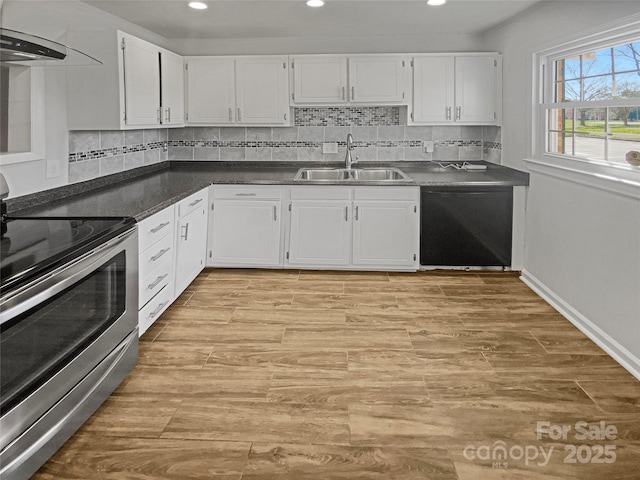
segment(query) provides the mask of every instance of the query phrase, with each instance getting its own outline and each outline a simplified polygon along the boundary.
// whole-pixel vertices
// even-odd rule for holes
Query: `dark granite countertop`
[[[171,162],[163,165],[126,172],[7,201],[10,215],[41,216],[129,216],[139,221],[211,184],[242,184],[295,185],[314,184],[308,181],[303,182],[293,181],[294,177],[300,167],[334,167],[340,165],[284,162]],[[485,162],[473,162],[487,165],[487,171],[462,171],[449,168],[444,169],[436,163],[426,162],[395,162],[384,165],[398,167],[411,178],[412,182],[394,182],[393,185],[438,186],[528,186],[528,173]],[[368,162],[353,167],[364,168],[382,165]],[[380,182],[358,182],[357,185],[386,185]]]

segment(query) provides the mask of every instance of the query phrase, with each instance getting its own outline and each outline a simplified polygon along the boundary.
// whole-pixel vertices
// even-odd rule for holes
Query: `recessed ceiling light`
[[[442,5],[446,3],[446,0],[428,0],[427,3],[428,5],[433,6],[437,6]]]
[[[203,3],[204,2],[193,1],[188,4],[191,8],[199,10],[203,10],[208,8],[207,4]]]
[[[306,5],[312,7],[320,7],[324,5],[324,1],[322,0],[307,0]]]

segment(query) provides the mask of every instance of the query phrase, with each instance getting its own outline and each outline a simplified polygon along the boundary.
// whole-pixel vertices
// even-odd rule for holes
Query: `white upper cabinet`
[[[191,125],[288,125],[290,121],[288,94],[288,56],[260,56],[256,57],[187,57],[187,123]]]
[[[309,104],[339,104],[347,102],[347,58],[338,56],[291,56],[293,89],[292,104],[300,105]]]
[[[288,56],[280,57],[253,57],[236,59],[236,86],[237,122],[244,124],[267,124],[272,125],[285,124],[289,123],[288,80]]]
[[[476,123],[494,123],[497,119],[495,95],[494,87],[498,60],[494,57],[476,56],[458,56],[455,60],[455,67],[456,71],[455,82],[456,112],[455,117],[456,121]]]
[[[454,58],[446,56],[416,57],[414,63],[413,119],[415,123],[444,123],[453,121],[454,95]]]
[[[102,61],[104,65],[66,67],[67,79],[67,117],[69,130],[113,130],[184,126],[184,78],[182,57],[138,38],[119,31],[105,32],[69,33],[69,39],[81,45],[91,54]]]
[[[157,47],[145,41],[132,37],[127,36],[122,38],[123,62],[124,99],[125,125],[130,126],[145,126],[156,125],[160,123],[160,74],[159,51]]]
[[[235,123],[235,64],[234,59],[204,57],[200,58],[187,58],[187,123],[191,125],[231,124]]]
[[[410,121],[415,124],[445,124],[450,123],[481,124],[495,124],[499,122],[500,98],[500,66],[499,57],[493,54],[477,55],[432,55],[418,56],[414,58],[413,110],[410,116]]]
[[[334,55],[321,56],[315,55],[291,56],[292,70],[291,78],[293,91],[291,105],[382,104],[402,105],[408,102],[410,61],[407,56],[395,55],[366,55],[356,56]]]
[[[361,56],[349,58],[349,101],[356,103],[402,104],[407,96],[409,83],[410,59],[395,55],[387,56]]]
[[[161,95],[162,121],[163,125],[184,125],[184,119],[185,110],[184,101],[184,64],[183,57],[167,50],[161,50],[160,54],[161,76],[162,81],[161,90]]]

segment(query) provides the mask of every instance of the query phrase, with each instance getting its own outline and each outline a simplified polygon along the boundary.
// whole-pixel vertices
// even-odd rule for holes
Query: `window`
[[[636,29],[635,38],[613,39],[542,56],[543,74],[543,100],[539,117],[544,124],[544,153],[586,160],[628,165],[626,158],[628,152],[640,150],[640,34]]]
[[[0,165],[45,159],[45,142],[44,73],[43,67],[32,67],[9,64],[3,64],[0,68]]]

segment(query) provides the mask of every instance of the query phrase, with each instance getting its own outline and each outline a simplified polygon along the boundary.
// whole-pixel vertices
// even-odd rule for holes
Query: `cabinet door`
[[[351,202],[345,201],[310,200],[292,201],[289,254],[288,264],[327,266],[334,265],[348,265],[350,261],[351,239]]]
[[[297,105],[312,104],[338,104],[347,102],[347,58],[339,56],[298,56],[292,57],[293,67],[293,81],[294,91],[292,103]]]
[[[413,123],[453,123],[454,95],[454,58],[447,56],[414,57]]]
[[[358,103],[393,104],[401,104],[405,102],[408,84],[409,60],[398,56],[382,56],[378,57],[362,56],[362,57],[349,57],[349,101]]]
[[[235,83],[234,60],[230,59],[188,59],[187,64],[187,123],[194,125],[209,125],[230,124],[235,122]]]
[[[280,265],[281,211],[281,201],[237,200],[215,200],[211,218],[211,255],[210,264],[217,265],[274,266]]]
[[[354,203],[353,240],[353,264],[377,266],[382,265],[393,267],[417,267],[418,263],[417,255],[419,246],[419,220],[416,203],[407,201],[358,201]]]
[[[175,281],[175,293],[176,297],[181,294],[184,290],[197,276],[205,268],[205,258],[207,234],[207,224],[206,205],[202,205],[183,217],[178,219],[176,225],[176,258]]]
[[[161,86],[162,122],[165,125],[177,126],[184,125],[184,64],[181,56],[165,50],[161,51],[161,75],[162,79]]]
[[[495,80],[496,59],[491,56],[465,56],[455,58],[455,74],[456,121],[462,122],[485,123],[495,123],[495,90],[494,86]]]
[[[124,45],[123,54],[125,92],[124,90],[125,110],[125,122],[127,126],[157,126],[160,122],[160,83],[159,50],[156,46],[134,37],[127,36],[123,38]]]
[[[236,80],[237,122],[245,124],[265,124],[276,125],[289,123],[289,90],[287,62],[287,57],[257,57],[253,58],[244,58],[236,60]]]

